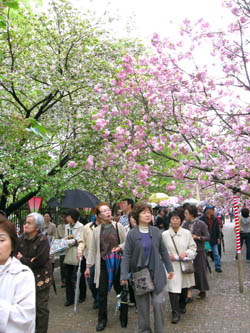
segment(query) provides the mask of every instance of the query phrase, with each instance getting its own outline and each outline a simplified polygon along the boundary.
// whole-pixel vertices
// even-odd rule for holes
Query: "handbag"
[[[182,273],[184,273],[189,274],[194,273],[194,269],[193,260],[189,260],[187,261],[181,261],[181,267]]]
[[[194,272],[195,270],[194,269],[193,260],[191,259],[189,260],[184,260],[186,261],[181,260],[180,262],[181,268],[182,273],[187,274],[195,273]],[[173,236],[171,236],[172,240],[173,243],[178,256],[179,256],[179,253],[176,246]]]
[[[147,266],[139,271],[132,273],[132,279],[136,295],[144,295],[144,294],[152,292],[154,290],[154,286],[149,269],[148,268]]]
[[[69,248],[66,251],[65,259],[64,260],[64,264],[72,265],[77,266],[78,264],[78,259],[77,254],[78,254],[77,250],[77,246],[73,246]]]
[[[53,239],[50,246],[50,255],[53,255],[57,253],[62,252],[69,247],[68,246],[68,245],[65,239]]]

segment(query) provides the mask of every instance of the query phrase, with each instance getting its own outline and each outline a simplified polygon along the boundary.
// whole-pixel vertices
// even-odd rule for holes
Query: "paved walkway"
[[[214,265],[211,261],[212,274],[209,274],[209,278],[210,290],[207,298],[201,300],[196,298],[198,291],[193,291],[194,301],[187,305],[187,313],[183,315],[180,322],[176,325],[171,324],[171,311],[168,296],[166,304],[166,313],[165,332],[178,332],[187,333],[196,332],[201,333],[210,332],[214,333],[225,332],[229,333],[233,332],[250,333],[250,318],[249,314],[250,304],[250,263],[247,263],[245,257],[245,244],[243,247],[243,264],[244,294],[239,293],[237,262],[234,260],[235,250],[235,235],[233,229],[234,223],[227,223],[224,225],[225,247],[225,253],[222,257],[222,267],[223,273],[214,273]],[[79,305],[77,313],[73,313],[73,307],[64,308],[63,304],[65,300],[65,289],[60,289],[59,274],[57,269],[55,276],[57,285],[57,296],[51,289],[50,304],[50,312],[49,333],[89,333],[96,332],[97,316],[97,310],[92,310],[92,298],[88,289],[87,298],[84,303]],[[109,319],[108,324],[104,332],[111,333],[127,332],[128,333],[137,332],[137,318],[134,307],[129,309],[129,322],[126,329],[120,327],[119,319],[119,315],[115,308],[115,295],[113,291],[109,296],[108,315]]]

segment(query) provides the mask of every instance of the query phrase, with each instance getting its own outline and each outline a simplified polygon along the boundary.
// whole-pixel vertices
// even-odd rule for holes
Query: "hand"
[[[77,258],[78,256],[78,261],[81,261],[82,257],[82,253],[80,252],[78,252]]]
[[[196,240],[200,240],[200,236],[194,235],[192,235],[192,237],[195,241],[196,238]]]
[[[128,284],[128,281],[126,280],[121,280],[120,283],[122,285]]]
[[[187,256],[185,252],[184,252],[179,255],[179,259],[182,260]]]
[[[168,280],[171,280],[174,276],[174,272],[169,272],[168,275]]]
[[[221,240],[219,239],[217,239],[218,246],[219,245],[221,244]]]
[[[16,257],[18,257],[16,258],[20,260],[23,256],[19,251]]]
[[[33,262],[35,259],[35,257],[32,257],[30,260],[30,262]]]
[[[88,268],[87,267],[84,274],[85,278],[89,278],[90,276],[90,269]]]
[[[121,249],[119,246],[117,247],[112,248],[112,252],[119,252]]]
[[[175,261],[176,260],[173,254],[171,253],[169,253],[169,256],[171,261]]]

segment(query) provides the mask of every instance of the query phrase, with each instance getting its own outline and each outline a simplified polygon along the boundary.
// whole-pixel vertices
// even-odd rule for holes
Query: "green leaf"
[[[17,1],[13,0],[14,1],[6,1],[5,3],[7,7],[14,9],[18,9],[19,7],[19,5]]]

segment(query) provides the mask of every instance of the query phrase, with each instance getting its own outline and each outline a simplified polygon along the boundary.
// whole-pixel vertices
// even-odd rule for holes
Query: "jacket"
[[[168,272],[173,272],[173,267],[166,248],[163,242],[162,238],[162,234],[158,228],[153,226],[149,226],[149,234],[151,238],[151,245],[149,257],[148,267],[151,274],[152,278],[155,288],[155,293],[158,294],[162,291],[167,283],[166,273],[163,264],[164,264]],[[130,272],[133,273],[140,270],[145,267],[146,257],[145,259],[144,249],[141,240],[141,234],[138,226],[128,232],[123,255],[121,266],[121,280],[128,280],[128,275]]]
[[[94,282],[96,284],[96,288],[100,287],[99,286],[100,272],[101,260],[100,247],[100,243],[101,223],[99,226],[94,229],[89,251],[88,252],[87,263],[88,267],[95,265],[95,269]],[[120,240],[119,248],[124,249],[125,242],[126,236],[126,232],[123,226],[119,223],[112,221],[112,224],[114,228],[118,227],[118,232]]]
[[[79,242],[78,247],[78,253],[83,253],[84,257],[87,258],[89,249],[90,249],[91,239],[92,241],[93,232],[96,227],[95,223],[93,222],[89,222],[89,223],[85,225],[83,229],[82,238]]]
[[[75,267],[78,263],[77,254],[77,249],[78,243],[82,238],[83,228],[83,224],[78,221],[72,226],[70,223],[65,225],[65,238],[67,241],[69,248],[66,249],[64,263],[66,263],[70,265],[75,265]],[[72,238],[69,238],[69,235],[72,235]]]
[[[201,218],[200,216],[200,220],[204,221],[207,225],[208,226],[208,230],[210,235],[210,240],[209,242],[211,246],[216,245],[218,243],[218,239],[221,239],[221,233],[219,228],[219,224],[217,219],[214,215],[213,220],[213,224],[212,231],[209,230],[209,225],[208,220],[204,214]]]
[[[176,234],[171,226],[167,231],[163,232],[162,236],[165,245],[166,245],[168,252],[178,256],[171,237],[174,236],[174,241],[178,250],[179,254],[185,251],[189,258],[193,259],[196,253],[196,249],[197,247],[195,241],[193,240],[191,232],[181,227],[178,230]],[[180,261],[171,261],[174,268],[174,275],[173,279],[169,280],[166,288],[168,292],[177,293],[181,293],[181,288],[189,288],[195,285],[194,273],[188,274],[183,274],[181,270],[181,266]]]
[[[18,259],[9,257],[9,258],[5,264],[0,266],[0,333],[34,333],[35,329],[35,287],[35,280],[32,271],[26,266],[21,263]]]
[[[28,266],[32,271],[35,277],[36,285],[36,289],[37,291],[45,289],[50,287],[52,283],[52,267],[49,255],[50,248],[48,240],[46,236],[40,232],[33,238],[30,240],[25,232],[20,238],[17,239],[16,253],[20,252],[24,256],[20,259],[23,264]]]

